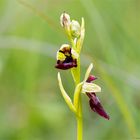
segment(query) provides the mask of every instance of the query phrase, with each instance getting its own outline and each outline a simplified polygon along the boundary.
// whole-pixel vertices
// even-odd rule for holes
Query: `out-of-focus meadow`
[[[81,17],[85,17],[86,31],[86,36],[82,50],[81,75],[83,76],[90,62],[94,62],[94,68],[93,72],[99,79],[95,82],[102,87],[102,92],[98,94],[99,98],[110,116],[109,122],[105,120],[90,110],[87,97],[82,95],[84,123],[84,140],[123,140],[140,139],[140,0],[106,0],[102,1],[96,0],[24,0],[21,2],[14,0],[2,0],[0,3],[0,140],[75,140],[76,134],[76,122],[74,116],[69,110],[64,101],[59,90],[57,80],[57,74],[58,70],[54,68],[56,61],[56,52],[63,43],[69,43],[62,29],[59,24],[59,17],[64,10],[69,13],[73,19],[77,19],[81,22]],[[71,97],[74,89],[73,82],[69,71],[62,72],[62,78],[65,88],[69,93]]]

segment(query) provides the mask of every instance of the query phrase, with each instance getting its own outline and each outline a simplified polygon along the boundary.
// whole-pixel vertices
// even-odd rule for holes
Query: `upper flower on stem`
[[[77,60],[79,56],[76,52],[76,51],[71,48],[70,45],[66,44],[63,44],[57,52],[57,64],[54,66],[59,69],[65,70],[75,67],[77,67]]]

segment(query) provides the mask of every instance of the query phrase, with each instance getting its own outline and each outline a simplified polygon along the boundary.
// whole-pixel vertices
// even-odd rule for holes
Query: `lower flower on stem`
[[[110,117],[109,116],[104,109],[101,103],[100,102],[99,98],[96,96],[95,92],[88,92],[85,94],[89,97],[90,101],[89,99],[89,104],[92,110],[98,114],[106,119],[108,119],[108,121]],[[92,75],[90,75],[87,80],[86,82],[90,82],[89,83],[97,79],[97,78]]]

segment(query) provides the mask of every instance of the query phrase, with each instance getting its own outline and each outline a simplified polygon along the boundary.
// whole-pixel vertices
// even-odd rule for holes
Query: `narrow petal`
[[[85,75],[84,81],[86,81],[88,78],[92,69],[93,69],[93,64],[91,63],[88,68]]]
[[[90,98],[89,103],[92,110],[98,114],[106,119],[108,119],[109,121],[109,116],[104,109],[101,103],[100,102],[100,101],[96,95],[95,93],[87,93],[87,96]]]
[[[90,75],[86,81],[87,82],[89,83],[97,79],[98,78],[93,75]]]

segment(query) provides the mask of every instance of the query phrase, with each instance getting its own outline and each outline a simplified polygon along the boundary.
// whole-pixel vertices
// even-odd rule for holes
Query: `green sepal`
[[[82,87],[82,93],[94,93],[92,92],[96,93],[94,92],[98,93],[96,92],[101,92],[101,87],[96,84],[92,83],[84,82],[83,86]]]
[[[68,106],[72,112],[76,113],[76,110],[70,98],[66,92],[62,84],[62,82],[61,77],[59,71],[58,74],[58,79],[59,87],[61,91],[63,97]]]

